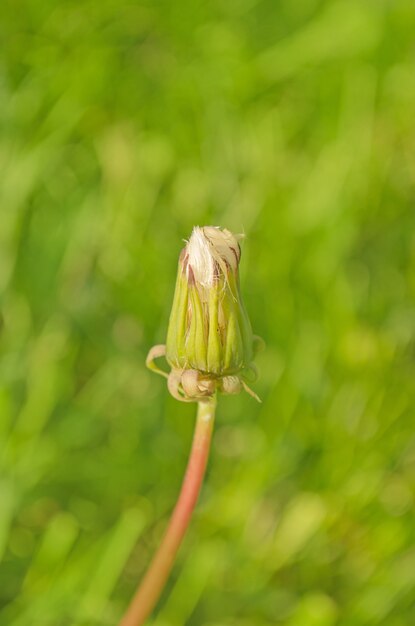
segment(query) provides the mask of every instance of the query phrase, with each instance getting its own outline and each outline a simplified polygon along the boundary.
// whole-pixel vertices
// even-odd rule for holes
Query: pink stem
[[[119,626],[141,626],[152,611],[165,585],[173,565],[177,553],[190,521],[192,513],[197,501],[205,472],[208,458],[216,404],[216,399],[212,398],[207,401],[199,402],[197,417],[192,447],[180,494],[162,542],[149,567]]]

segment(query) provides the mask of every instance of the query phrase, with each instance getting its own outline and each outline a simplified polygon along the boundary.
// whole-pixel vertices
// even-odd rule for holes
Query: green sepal
[[[188,303],[188,289],[186,277],[184,276],[179,262],[179,267],[174,296],[169,322],[166,345],[166,358],[170,365],[176,368],[185,367],[187,359],[186,351],[185,347],[187,331]]]
[[[221,288],[219,284],[215,284],[210,291],[208,307],[209,312],[208,329],[207,363],[207,368],[208,372],[218,375],[222,372],[223,350],[221,331],[219,325],[219,315],[220,293]]]
[[[206,336],[207,332],[204,317],[203,306],[200,300],[198,290],[193,286],[189,286],[190,318],[187,340],[186,345],[187,367],[201,371],[207,372],[207,355]]]

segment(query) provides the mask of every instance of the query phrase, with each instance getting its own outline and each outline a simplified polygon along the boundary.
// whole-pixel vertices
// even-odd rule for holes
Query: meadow
[[[0,12],[0,626],[116,626],[160,539],[179,490],[192,437],[195,407],[178,403],[168,393],[164,381],[144,368],[148,348],[165,340],[179,252],[194,225],[214,224],[244,233],[241,267],[244,298],[254,329],[267,343],[257,362],[261,375],[255,386],[261,405],[245,394],[220,398],[208,473],[191,527],[151,626],[409,626],[415,618],[415,210],[415,6],[412,0],[142,0],[1,0]]]

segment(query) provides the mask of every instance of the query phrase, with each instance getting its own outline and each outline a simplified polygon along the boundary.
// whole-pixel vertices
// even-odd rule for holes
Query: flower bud
[[[165,352],[166,359],[172,370],[169,380],[169,389],[174,396],[186,401],[197,400],[212,395],[217,388],[223,393],[237,393],[242,386],[256,397],[243,380],[255,374],[253,363],[255,341],[248,316],[242,301],[239,283],[239,265],[241,254],[239,239],[228,230],[210,226],[194,228],[190,238],[180,255],[173,303],[169,322]]]

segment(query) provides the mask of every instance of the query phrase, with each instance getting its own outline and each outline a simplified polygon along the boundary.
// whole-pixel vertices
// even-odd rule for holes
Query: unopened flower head
[[[239,241],[242,237],[217,227],[208,226],[195,228],[180,255],[174,298],[168,329],[165,356],[172,369],[169,379],[169,390],[180,400],[199,400],[214,393],[217,389],[224,393],[238,393],[243,386],[250,392],[246,382],[255,377],[255,368],[252,361],[258,341],[253,335],[249,319],[241,298],[239,280],[239,264],[241,256]]]

